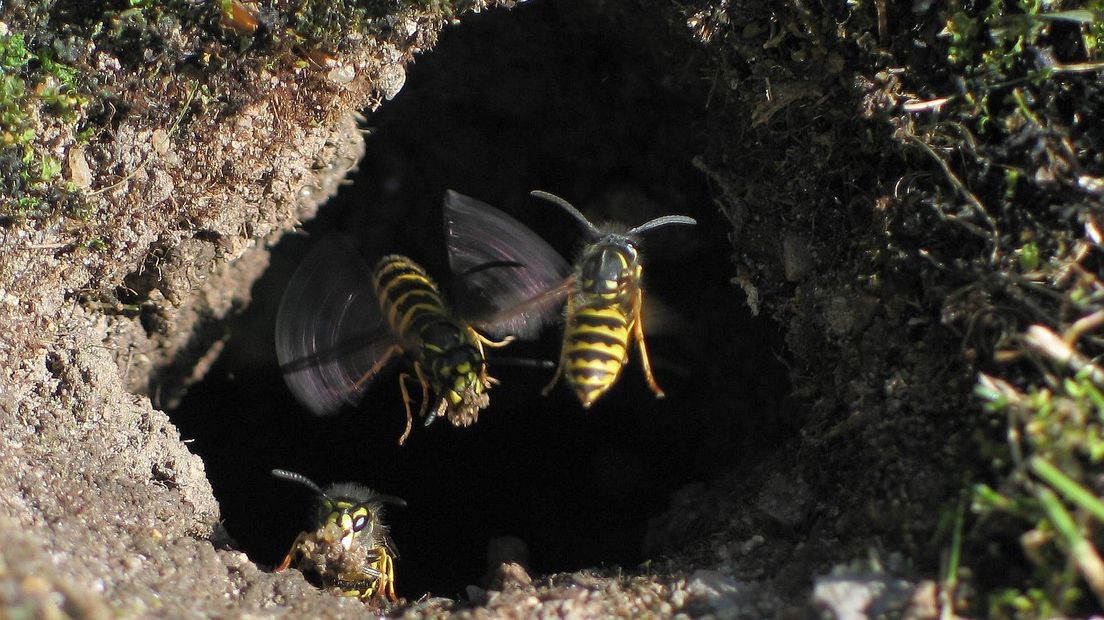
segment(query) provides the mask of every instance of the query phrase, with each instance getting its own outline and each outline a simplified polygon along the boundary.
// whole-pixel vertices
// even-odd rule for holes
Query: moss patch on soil
[[[944,608],[974,614],[1026,616],[1086,612],[1100,605],[1090,502],[1038,468],[1052,461],[1091,496],[1098,496],[1095,418],[1101,415],[1088,360],[1094,356],[1100,240],[1096,220],[1101,202],[1099,6],[1088,3],[914,3],[909,7],[866,2],[811,6],[799,2],[763,10],[750,3],[714,4],[686,11],[687,24],[714,54],[707,71],[723,110],[710,115],[716,136],[699,163],[717,184],[720,204],[733,219],[740,282],[770,314],[787,324],[795,390],[811,401],[798,468],[819,505],[815,522],[844,543],[902,549],[921,574],[942,580]],[[990,404],[985,412],[971,392],[980,370],[1012,381],[994,384],[983,374],[978,394]],[[964,522],[954,518],[971,496],[978,499]],[[735,528],[745,538],[758,528]]]
[[[218,614],[271,606],[291,592],[307,596],[295,607],[308,616],[312,605],[353,615],[359,607],[320,597],[299,578],[268,576],[228,547],[201,463],[162,412],[219,352],[225,317],[248,304],[250,284],[267,266],[266,243],[311,214],[355,164],[363,148],[355,110],[369,109],[401,89],[405,64],[437,35],[446,7],[391,6],[369,30],[329,29],[326,40],[301,29],[331,14],[317,11],[322,3],[258,6],[258,28],[250,34],[234,28],[219,2],[44,2],[7,4],[0,13],[0,47],[4,68],[0,104],[3,141],[0,175],[0,305],[2,388],[3,547],[0,574],[4,615],[54,613],[72,616]],[[326,44],[326,55],[311,54]]]

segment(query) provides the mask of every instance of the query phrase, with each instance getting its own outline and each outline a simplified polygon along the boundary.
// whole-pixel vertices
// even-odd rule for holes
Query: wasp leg
[[[429,383],[424,374],[424,372],[420,363],[415,363],[415,370],[421,386],[422,394],[421,396],[422,400],[418,415],[420,419],[426,417],[429,401]],[[426,426],[432,422],[432,418],[426,421]],[[438,404],[438,410],[442,409],[442,405]]]
[[[393,356],[402,352],[402,348],[398,345],[391,345],[384,353],[376,363],[358,379],[354,385],[359,388],[368,380],[380,371],[390,360]]]
[[[469,327],[469,329],[474,339],[481,354],[484,353],[482,349],[483,345],[493,348],[498,348],[503,347],[515,341],[516,337],[512,335],[505,336],[502,340],[496,341],[488,338],[474,329]]]
[[[388,553],[382,546],[365,551],[366,560],[373,565],[380,564],[384,556]],[[373,579],[382,579],[385,575],[382,568],[378,569],[371,566],[362,568],[361,575]]]
[[[424,372],[420,363],[416,363],[414,365],[416,374],[421,386],[422,394],[421,396],[422,400],[419,412],[419,417],[425,417],[428,405],[429,397],[429,383],[425,376]]]
[[[274,570],[274,572],[281,572],[287,569],[290,565],[298,551],[298,549],[303,540],[307,536],[307,532],[301,532],[294,541],[289,551],[283,560]]]
[[[406,411],[406,425],[404,431],[399,440],[399,445],[403,445],[408,437],[412,429],[412,422],[413,418],[411,410],[411,401],[406,384],[407,380],[413,378],[407,372],[400,375],[399,381]],[[426,379],[420,363],[415,362],[414,366],[416,377],[420,384],[422,392],[422,397],[418,417],[425,417],[428,405],[428,395],[429,385]]]
[[[405,406],[406,416],[406,423],[405,428],[398,442],[400,446],[404,444],[410,433],[412,428],[412,418],[410,397],[406,385],[406,380],[411,376],[405,373],[401,373],[399,378],[400,388]]]
[[[380,596],[385,597],[393,603],[398,603],[398,598],[394,586],[394,571],[392,559],[386,549],[382,548],[374,549],[379,553],[379,572],[382,574],[378,580],[378,587],[377,591]]]
[[[355,573],[340,575],[334,582],[334,587],[340,588],[345,596],[355,596],[363,600],[380,597],[385,597],[393,603],[399,601],[394,589],[394,576],[392,559],[385,548],[379,547],[367,551],[366,557],[371,561],[374,566],[367,567]]]
[[[575,307],[575,303],[574,295],[568,298],[566,306],[564,337],[559,362],[552,378],[546,386],[542,389],[541,396],[547,396],[554,387],[563,373],[567,360],[568,333],[574,319]]]
[[[635,320],[633,328],[634,336],[640,350],[642,364],[648,386],[655,395],[656,398],[661,399],[665,397],[665,393],[658,385],[653,374],[650,361],[645,343],[642,322],[642,314],[641,310],[642,302],[642,290],[638,288],[633,303]]]
[[[468,330],[474,342],[480,357],[482,363],[479,373],[479,378],[485,389],[500,382],[489,376],[483,345],[485,344],[490,347],[502,347],[516,339],[514,336],[508,336],[501,341],[496,342],[488,339],[473,328],[469,326]],[[438,417],[443,409],[442,409],[431,416],[431,419],[426,421],[427,426]]]

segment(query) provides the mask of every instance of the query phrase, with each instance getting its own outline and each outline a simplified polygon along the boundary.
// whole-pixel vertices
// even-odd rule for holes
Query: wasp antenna
[[[696,225],[696,220],[687,216],[679,215],[668,215],[651,220],[628,231],[626,234],[630,236],[644,233],[657,228],[669,225],[677,224],[686,225]]]
[[[556,363],[550,360],[542,359],[525,358],[515,357],[495,357],[494,362],[495,366],[510,366],[527,368],[550,369],[555,368]]]
[[[531,196],[551,202],[561,207],[573,216],[579,221],[596,237],[602,234],[581,212],[566,200],[548,192],[537,190],[529,192]]]
[[[319,496],[327,497],[326,492],[317,484],[305,476],[298,473],[280,469],[274,469],[270,471],[273,476],[304,485],[316,492]]]
[[[395,496],[379,494],[372,498],[376,501],[401,507],[407,507],[407,502],[403,499]]]

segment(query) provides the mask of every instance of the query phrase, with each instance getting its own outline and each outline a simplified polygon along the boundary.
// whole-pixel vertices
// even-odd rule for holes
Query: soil
[[[296,571],[271,572],[306,521],[310,495],[270,477],[272,467],[303,472],[320,483],[355,481],[407,501],[386,515],[397,546],[396,585],[403,602],[380,612],[412,618],[525,616],[912,617],[987,612],[981,592],[1031,585],[1032,564],[1017,547],[1023,526],[972,526],[964,546],[953,518],[971,484],[1007,474],[991,457],[1004,432],[973,395],[979,369],[1031,384],[1034,368],[1002,365],[999,354],[1028,323],[1058,316],[1060,303],[1017,280],[1029,241],[1048,249],[1074,247],[1099,203],[1100,138],[1092,127],[1100,88],[1081,69],[1024,87],[1031,101],[993,98],[988,134],[958,105],[985,88],[983,39],[940,30],[982,9],[874,4],[735,1],[620,5],[567,1],[514,4],[246,2],[85,7],[61,0],[0,9],[0,36],[24,33],[36,59],[17,66],[27,84],[48,84],[51,58],[75,69],[76,113],[46,103],[46,85],[24,106],[35,137],[4,158],[0,275],[0,614],[7,617],[362,616],[366,604],[318,591]],[[636,224],[669,212],[692,215],[696,228],[658,231],[645,240],[648,345],[667,399],[654,399],[634,358],[615,389],[588,412],[562,387],[541,399],[546,370],[503,364],[490,407],[471,428],[417,427],[407,447],[394,445],[404,423],[394,368],[378,379],[365,406],[334,418],[317,419],[295,405],[275,360],[271,333],[281,293],[298,260],[335,230],[355,236],[364,254],[406,252],[448,282],[439,208],[445,188],[476,196],[522,219],[567,257],[579,249],[577,223],[526,195],[537,188],[566,197],[594,218]],[[1055,21],[1027,46],[1068,64],[1081,60],[1063,38],[1077,28]],[[555,359],[561,336],[553,330],[510,351],[522,359]],[[975,571],[947,577],[947,557],[953,548]],[[63,164],[56,178],[27,167],[50,157]],[[1096,607],[1088,596],[1063,610],[1085,614]]]

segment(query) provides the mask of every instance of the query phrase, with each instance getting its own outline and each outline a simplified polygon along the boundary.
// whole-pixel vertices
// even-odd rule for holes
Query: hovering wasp
[[[559,286],[546,292],[543,297],[567,295],[563,344],[558,366],[552,379],[542,392],[546,396],[562,374],[584,407],[588,408],[615,383],[628,358],[629,338],[633,337],[638,345],[647,384],[657,398],[664,398],[664,393],[654,378],[644,339],[641,309],[643,296],[641,263],[639,251],[641,234],[669,225],[696,225],[695,219],[680,215],[665,215],[629,229],[600,230],[566,200],[544,191],[533,191],[530,195],[557,204],[583,224],[590,238],[575,263],[573,273]]]
[[[406,506],[405,500],[376,492],[356,483],[336,483],[324,490],[302,474],[274,468],[271,473],[277,477],[304,485],[317,493],[317,501],[311,525],[314,529],[300,533],[275,572],[283,572],[294,562],[301,571],[318,579],[322,588],[337,588],[344,595],[364,600],[384,598],[396,603],[393,560],[398,557],[387,527],[382,522],[383,504]]]
[[[419,266],[405,256],[387,255],[371,269],[349,244],[337,238],[308,255],[290,281],[281,302],[276,325],[276,351],[287,382],[296,397],[316,415],[326,416],[359,402],[372,379],[396,356],[405,356],[413,372],[403,372],[398,379],[406,410],[406,427],[398,443],[403,444],[411,431],[413,417],[408,382],[416,379],[422,393],[418,417],[426,417],[431,388],[438,400],[426,423],[445,415],[455,426],[470,426],[489,403],[488,389],[497,382],[488,373],[483,347],[501,347],[517,337],[531,337],[558,313],[554,298],[527,303],[517,311],[510,311],[558,283],[569,269],[564,259],[525,226],[491,206],[450,190],[443,199],[450,267],[459,291],[454,296],[456,312],[447,304],[437,283]]]

